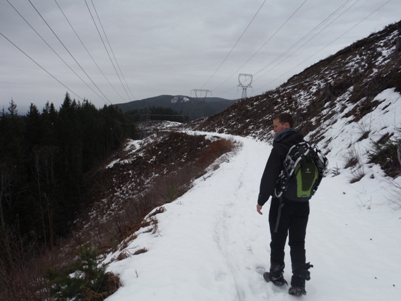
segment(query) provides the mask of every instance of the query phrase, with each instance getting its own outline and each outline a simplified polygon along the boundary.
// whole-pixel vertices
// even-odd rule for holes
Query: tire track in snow
[[[232,277],[236,293],[236,300],[240,301],[249,300],[253,300],[256,298],[266,298],[266,284],[262,282],[262,278],[260,274],[265,270],[264,266],[256,263],[259,261],[269,262],[268,258],[269,250],[261,249],[265,256],[261,258],[260,252],[256,252],[256,249],[263,245],[268,245],[268,232],[267,223],[261,222],[260,217],[256,212],[256,201],[259,187],[259,183],[268,154],[268,145],[253,141],[248,140],[239,152],[236,157],[231,160],[228,168],[231,168],[232,177],[230,177],[231,185],[230,184],[231,192],[227,203],[222,206],[215,228],[215,240],[226,262],[227,268]],[[260,229],[264,224],[266,228]],[[251,221],[258,221],[257,223]]]

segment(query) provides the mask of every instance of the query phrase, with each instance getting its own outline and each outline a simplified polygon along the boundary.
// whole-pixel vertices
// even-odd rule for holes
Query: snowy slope
[[[287,292],[287,288],[277,288],[263,280],[262,275],[269,267],[269,244],[268,213],[270,201],[263,208],[264,216],[256,213],[256,203],[260,180],[271,146],[267,143],[236,136],[220,135],[242,142],[242,147],[217,169],[198,179],[192,189],[174,202],[164,205],[166,211],[155,216],[158,221],[158,228],[151,232],[143,228],[123,252],[133,253],[146,247],[147,252],[137,255],[132,255],[121,261],[114,260],[121,251],[109,255],[105,261],[109,270],[119,275],[123,285],[108,301],[148,300],[295,300]],[[307,300],[320,300],[400,300],[401,296],[401,189],[395,187],[393,180],[386,178],[378,166],[371,166],[370,171],[375,177],[366,176],[360,181],[350,185],[350,172],[340,168],[340,175],[334,176],[329,173],[311,202],[311,212],[306,241],[307,259],[315,266],[311,271],[311,281],[307,282]],[[331,143],[330,166],[344,166],[340,159],[341,143]],[[285,278],[291,280],[291,264],[287,248]],[[391,195],[398,196],[398,203]],[[401,185],[400,177],[397,183]]]

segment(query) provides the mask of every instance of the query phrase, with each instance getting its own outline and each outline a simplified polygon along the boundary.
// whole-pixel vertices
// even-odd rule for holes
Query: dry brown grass
[[[149,251],[145,248],[141,248],[143,249],[140,249],[133,253],[135,254],[132,255],[137,255],[142,254],[147,252]]]

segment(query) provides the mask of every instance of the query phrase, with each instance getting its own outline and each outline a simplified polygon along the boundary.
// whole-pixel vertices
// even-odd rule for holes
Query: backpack
[[[283,169],[278,178],[275,188],[275,196],[279,199],[282,195],[287,199],[293,201],[298,201],[302,202],[307,201],[314,195],[322,179],[328,164],[328,159],[323,155],[319,149],[311,147],[305,140],[292,146],[289,150],[283,162]]]

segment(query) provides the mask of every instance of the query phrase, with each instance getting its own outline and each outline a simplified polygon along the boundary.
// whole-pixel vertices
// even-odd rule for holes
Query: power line
[[[246,62],[233,73],[223,82],[215,88],[213,90],[217,89],[224,84],[231,78],[239,72],[255,55],[260,52],[262,48],[264,48],[269,41],[277,34],[292,17],[296,14],[307,1],[308,0],[305,0],[287,19],[275,32],[272,36],[270,36],[268,40],[249,58]]]
[[[343,33],[335,39],[325,46],[303,61],[296,66],[292,68],[286,72],[277,77],[271,81],[267,83],[261,87],[260,88],[264,87],[269,84],[273,82],[279,78],[287,74],[301,65],[308,60],[313,57],[317,54],[323,50],[342,37],[353,29],[361,23],[370,17],[379,10],[390,2],[392,0],[389,0],[383,4],[372,12]]]
[[[124,102],[124,100],[123,98],[116,89],[111,83],[99,66],[87,48],[78,34],[72,25],[62,9],[58,3],[57,0],[54,0],[61,12],[72,29],[82,45],[85,49],[88,54],[91,58],[94,63],[97,67],[98,69],[110,85],[113,89],[120,97]]]
[[[1,32],[0,33],[1,37],[2,36],[15,47],[21,52],[49,75],[63,86],[69,91],[76,96],[81,100],[83,101],[85,100],[81,97],[71,89],[58,79],[52,74],[43,67],[25,52],[14,43],[7,37]],[[122,115],[129,123],[124,123],[120,121],[116,120],[111,117],[106,115],[100,110],[99,111],[101,114],[110,119],[114,121],[119,122],[122,124],[129,125],[136,124],[133,122],[129,121],[128,117],[127,115],[122,113],[113,106],[112,107],[112,108]]]
[[[217,72],[229,56],[232,52],[233,50],[241,39],[251,24],[252,23],[259,12],[264,5],[266,1],[267,0],[265,0],[259,8],[247,26],[234,45],[226,56],[223,60],[218,67],[206,82],[203,86],[207,86],[206,85]]]
[[[255,55],[261,51],[261,50],[284,26],[301,8],[307,1],[308,0],[305,0],[290,16],[276,31],[255,53],[243,64],[240,68],[244,67]]]
[[[340,14],[330,23],[328,24],[322,29],[318,32],[312,37],[300,46],[290,55],[286,58],[280,62],[275,66],[267,71],[261,76],[258,78],[261,78],[266,75],[266,73],[272,70],[280,65],[290,57],[291,57],[293,53],[303,47],[306,43],[310,41],[318,35],[333,23],[345,13],[350,9],[357,3],[360,1],[358,0]],[[285,73],[280,76],[280,77],[284,75],[293,70],[312,57],[325,48],[325,47],[319,51],[314,54],[307,59],[302,62]],[[277,78],[273,80],[274,82]],[[272,81],[268,82],[271,83]],[[319,23],[318,27],[320,25]],[[333,40],[332,44],[334,42]],[[330,42],[329,46],[331,44]],[[326,48],[328,46],[327,44]]]
[[[305,35],[302,37],[285,51],[286,52],[281,53],[277,58],[273,60],[258,71],[254,74],[256,75],[263,71],[264,70],[274,62],[275,62],[286,54],[298,44],[308,37],[308,36],[323,24],[328,20],[346,5],[350,0],[347,0],[338,8],[327,17],[321,22],[311,30]],[[267,70],[270,71],[271,69]],[[265,75],[267,73],[266,71]]]
[[[110,102],[107,97],[94,82],[91,78],[82,67],[71,53],[65,45],[58,36],[53,30],[40,13],[31,1],[32,0],[28,0],[29,2],[42,19],[48,27],[56,37],[65,49],[70,55],[81,69],[93,84],[106,99]]]
[[[131,90],[130,89],[126,81],[124,74],[123,74],[119,64],[114,53],[113,48],[112,48],[110,43],[103,26],[101,21],[94,3],[93,0],[91,0],[92,4],[96,14],[105,37],[108,44],[113,55],[114,59],[115,60],[122,77],[128,89],[131,94],[131,96],[133,101],[134,97]]]
[[[87,0],[85,0],[85,3],[91,16],[91,17],[96,28],[102,42],[110,60],[116,73],[118,77],[120,82],[124,89],[127,95],[129,99],[130,97],[123,83],[122,82],[121,78],[118,72],[112,59],[108,50],[102,37],[98,27],[96,23],[92,13],[87,2]]]
[[[72,29],[92,59],[98,68],[112,87],[117,93],[121,98],[122,98],[120,94],[116,91],[107,78],[101,70],[99,66],[98,66],[96,62],[90,54],[88,50],[85,46],[84,44],[68,19],[59,5],[56,0],[55,1],[56,3],[62,13]],[[122,115],[122,117],[126,119],[129,123],[127,124],[132,124],[126,115],[115,108],[112,103],[100,90],[95,83],[91,80],[92,82],[106,98],[109,103],[110,103],[112,108],[117,111],[117,113]],[[75,59],[68,50],[69,49],[66,49],[89,78],[90,79],[91,79],[86,73]],[[65,48],[66,48],[59,38],[58,37],[50,27],[49,27],[59,40]],[[35,9],[42,18],[45,23],[49,26],[47,23],[36,9],[34,6]],[[111,118],[109,118],[115,121],[117,121]],[[96,92],[95,93],[101,98]]]
[[[35,29],[22,15],[9,1],[10,0],[7,0],[8,3],[31,28],[42,40],[59,58],[80,80],[99,97],[102,98],[97,92],[93,90],[93,88],[88,85],[71,67],[51,46],[47,42]]]
[[[0,31],[0,35],[1,35],[9,42],[27,57],[59,83],[63,86],[69,91],[83,101],[85,100],[75,92],[57,78],[43,67],[30,56],[7,37],[2,33]],[[46,41],[33,27],[22,15],[8,0],[7,1],[9,4],[20,16],[43,41],[66,65],[74,74],[98,96],[102,98],[99,94],[90,87],[60,56]],[[122,117],[126,119],[129,123],[123,123],[103,114],[100,110],[99,112],[110,119],[123,124],[135,124],[129,120],[127,115],[117,110],[115,106],[107,99],[112,106],[113,109],[117,111],[117,113],[122,115]],[[42,18],[45,23],[49,26],[47,23],[36,9],[34,6],[35,9]],[[53,30],[51,31],[57,36]],[[59,39],[60,42],[64,45]]]
[[[31,57],[14,43],[2,33],[0,31],[0,35],[1,35],[15,47],[32,61],[43,70],[48,74],[62,85],[68,90],[75,95],[80,99],[83,100],[83,98],[82,98],[72,90],[63,83],[48,71],[38,63]]]

